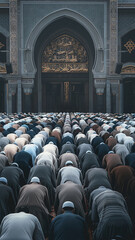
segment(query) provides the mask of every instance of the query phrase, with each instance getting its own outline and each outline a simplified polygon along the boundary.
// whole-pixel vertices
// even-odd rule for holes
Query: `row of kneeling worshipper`
[[[0,119],[0,224],[0,240],[61,240],[113,240],[111,239],[131,240],[135,240],[135,131],[135,114],[125,114],[121,115],[117,114],[71,113],[61,113],[28,114],[24,113],[7,115],[8,114],[1,114]]]

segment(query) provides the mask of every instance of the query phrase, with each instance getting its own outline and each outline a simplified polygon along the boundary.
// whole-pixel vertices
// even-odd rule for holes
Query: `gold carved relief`
[[[0,49],[4,47],[5,45],[4,44],[0,42]]]
[[[121,73],[124,74],[135,74],[135,66],[129,65],[124,67],[123,66]]]
[[[72,37],[64,34],[57,38],[52,41],[45,49],[43,53],[42,60],[42,72],[88,72],[88,60],[87,53],[85,49],[81,44],[79,41]]]
[[[5,64],[0,64],[0,74],[7,73]]]
[[[135,48],[135,43],[131,40],[130,40],[125,44],[124,45],[130,54]]]
[[[64,82],[64,98],[66,103],[68,103],[69,99],[69,82]]]

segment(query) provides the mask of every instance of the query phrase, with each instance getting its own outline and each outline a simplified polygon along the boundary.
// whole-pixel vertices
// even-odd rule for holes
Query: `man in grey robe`
[[[33,214],[29,214],[24,212],[20,212],[18,213],[8,214],[7,217],[6,215],[2,221],[0,228],[0,240],[41,240],[45,240],[44,236],[39,220]]]
[[[124,197],[119,193],[110,189],[108,189],[104,187],[103,186],[100,193],[99,189],[94,190],[91,194],[91,206],[90,217],[93,224],[93,229],[94,231],[93,236],[93,240],[105,240],[112,239],[117,235],[119,235],[125,239],[128,239],[133,240],[133,226],[130,218],[128,212],[126,203]]]

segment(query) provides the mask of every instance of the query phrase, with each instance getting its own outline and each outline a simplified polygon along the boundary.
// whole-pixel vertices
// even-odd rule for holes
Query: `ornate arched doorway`
[[[66,34],[62,34],[51,41],[45,48],[43,52],[42,59],[42,79],[43,93],[46,93],[45,95],[43,94],[43,109],[46,109],[48,111],[86,111],[88,107],[87,105],[88,99],[88,58],[87,53],[85,49],[81,43],[75,38],[71,36]]]
[[[89,111],[89,104],[90,92],[89,90],[93,91],[93,87],[91,78],[92,72],[92,67],[94,62],[94,58],[95,54],[93,41],[86,30],[78,23],[69,18],[64,17],[50,24],[42,33],[37,41],[35,48],[35,60],[37,68],[37,73],[36,80],[33,93],[33,97],[35,95],[38,88],[39,103],[38,110],[40,107],[41,111],[47,112],[72,111],[82,111],[86,112]]]

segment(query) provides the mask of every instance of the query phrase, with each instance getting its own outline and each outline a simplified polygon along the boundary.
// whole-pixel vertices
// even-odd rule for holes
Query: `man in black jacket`
[[[15,208],[15,200],[13,192],[13,190],[7,185],[8,183],[7,179],[3,177],[0,177],[0,223],[2,220],[7,214],[12,213],[14,212]]]
[[[25,179],[27,181],[30,170],[32,167],[33,166],[32,161],[32,157],[30,153],[23,151],[21,151],[19,152],[14,155],[13,161],[17,163],[18,163],[18,164],[20,168],[21,169],[23,170]]]
[[[7,178],[8,184],[12,189],[13,191],[16,202],[17,203],[19,191],[21,186],[22,187],[25,183],[25,181],[23,172],[19,167],[17,163],[12,163],[11,165],[4,168],[1,173],[0,176],[3,177]]]

